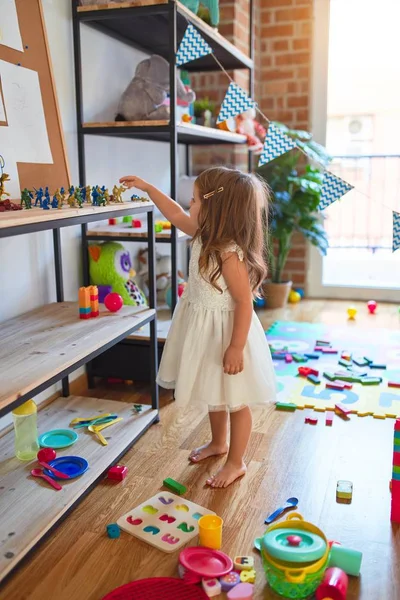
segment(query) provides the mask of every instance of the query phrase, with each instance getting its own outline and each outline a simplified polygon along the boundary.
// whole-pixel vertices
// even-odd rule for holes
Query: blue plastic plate
[[[54,449],[63,448],[73,445],[78,439],[78,435],[75,431],[68,429],[57,429],[46,432],[39,437],[39,443],[41,447]]]
[[[86,459],[79,456],[64,456],[55,459],[49,462],[48,464],[63,473],[67,475],[72,479],[80,476],[87,471],[89,465]],[[51,477],[55,479],[60,479],[48,470],[44,468],[44,472]]]

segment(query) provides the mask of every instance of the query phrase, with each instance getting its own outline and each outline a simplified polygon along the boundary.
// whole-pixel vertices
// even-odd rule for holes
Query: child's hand
[[[123,184],[125,187],[129,189],[133,187],[138,189],[144,192],[147,192],[150,186],[150,184],[144,180],[136,176],[125,176],[121,178],[120,177],[119,183]]]
[[[223,362],[224,374],[235,375],[243,371],[244,366],[243,355],[243,351],[239,349],[232,346],[229,346],[226,351],[224,357]]]

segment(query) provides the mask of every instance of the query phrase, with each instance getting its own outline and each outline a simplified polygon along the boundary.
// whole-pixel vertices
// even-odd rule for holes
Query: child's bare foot
[[[207,483],[210,487],[215,488],[226,488],[237,479],[241,477],[247,472],[247,468],[244,462],[240,465],[234,464],[227,461],[223,467],[214,475],[207,479]]]
[[[211,442],[200,447],[193,450],[190,455],[189,460],[196,463],[212,456],[218,456],[227,453],[229,448],[228,444],[226,443],[222,445],[216,445]]]

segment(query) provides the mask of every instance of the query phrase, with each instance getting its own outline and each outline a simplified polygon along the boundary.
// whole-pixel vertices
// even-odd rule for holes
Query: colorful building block
[[[97,286],[89,286],[90,297],[91,315],[92,318],[99,316],[99,299],[98,290]]]
[[[397,471],[397,467],[399,467],[400,461],[400,449],[396,442],[399,440],[396,434],[400,433],[400,419],[396,419],[394,426],[394,436],[393,459],[393,468],[391,486],[391,521],[395,522],[400,523],[400,475]]]
[[[298,367],[298,374],[301,376],[307,377],[310,373],[311,375],[312,369],[309,367]]]
[[[346,352],[342,352],[341,357],[341,359],[348,360],[346,361],[351,361],[352,357],[352,355],[350,353]]]
[[[107,532],[108,537],[114,539],[119,538],[120,536],[120,527],[115,523],[111,524],[109,524],[106,526]]]
[[[294,361],[298,363],[301,362],[306,362],[309,360],[304,355],[296,354],[292,354],[292,357]]]
[[[341,358],[340,360],[339,358],[338,364],[345,367],[351,367],[352,365],[352,361],[345,359]]]
[[[255,568],[254,567],[254,558],[251,556],[236,556],[234,559],[234,568],[239,571],[251,569]]]
[[[352,499],[353,487],[353,485],[351,481],[340,480],[337,482],[336,493],[336,499],[339,500],[345,500],[350,501],[347,503],[350,503]]]
[[[291,354],[286,354],[285,357],[285,362],[287,363],[291,363],[293,362],[293,358]]]
[[[360,367],[366,366],[369,365],[369,361],[361,357],[356,357],[358,358],[353,358],[352,361],[354,364]]]
[[[321,381],[317,376],[313,374],[310,374],[307,376],[307,380],[317,385],[321,383]]]
[[[219,580],[215,578],[203,578],[202,581],[202,587],[204,591],[209,598],[217,596],[220,594],[222,589],[221,584]]]
[[[332,344],[328,341],[321,340],[317,340],[315,343],[316,346],[321,346],[319,347],[325,346],[329,346]]]
[[[366,362],[367,360],[368,365],[369,364],[373,363],[373,360],[368,357],[365,356],[363,357]]]
[[[272,355],[271,355],[273,360],[285,360],[286,356],[285,354],[281,353],[272,353]]]
[[[318,423],[318,418],[312,417],[306,417],[305,419],[305,423],[315,425]]]
[[[322,347],[322,352],[325,354],[338,354],[338,350],[328,347]]]
[[[347,416],[347,415],[351,413],[351,409],[347,408],[347,407],[340,403],[336,403],[338,404],[335,404],[335,410],[336,410]]]
[[[331,381],[334,381],[336,378],[334,373],[328,372],[323,372],[323,376],[327,379]]]
[[[239,584],[240,584],[240,574],[234,571],[231,571],[231,572],[225,575],[220,578],[221,587],[223,592],[228,592],[233,588]]]
[[[96,286],[80,287],[79,289],[78,296],[79,313],[80,319],[86,319],[96,317],[99,315],[99,310],[98,306],[99,302],[98,295],[98,289]]]
[[[137,219],[132,219],[132,228],[140,228],[142,227],[142,223],[141,220]]]
[[[326,387],[327,389],[331,389],[341,391],[344,389],[344,384],[340,382],[336,381],[328,383],[326,383]]]
[[[292,411],[296,410],[297,406],[296,404],[292,403],[276,402],[275,405],[277,410]]]
[[[108,225],[112,226],[117,225],[118,221],[117,222],[117,218],[109,218],[108,221]]]
[[[379,385],[382,381],[382,379],[378,377],[362,377],[361,380],[362,385]]]
[[[372,369],[378,369],[383,370],[387,369],[387,365],[374,363],[370,363],[372,364],[369,364],[369,368]]]
[[[240,574],[240,579],[242,583],[255,583],[256,576],[256,572],[254,568],[250,569],[246,569],[241,571]]]
[[[167,478],[163,481],[163,485],[178,495],[182,495],[187,492],[187,488],[183,485],[171,478]]]
[[[400,388],[400,381],[389,381],[388,383],[388,387],[399,388]]]
[[[110,479],[117,481],[121,481],[126,477],[128,470],[127,466],[121,465],[115,465],[108,470],[107,477]]]
[[[319,359],[320,357],[320,355],[314,352],[315,353],[304,353],[304,357],[305,356],[310,359]]]
[[[332,411],[327,411],[326,414],[326,423],[325,421],[326,426],[332,426],[333,424],[334,412]]]

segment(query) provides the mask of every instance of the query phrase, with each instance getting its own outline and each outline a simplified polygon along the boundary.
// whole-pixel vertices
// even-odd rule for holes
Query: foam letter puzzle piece
[[[218,596],[221,592],[221,585],[218,579],[214,578],[203,578],[202,581],[202,585],[203,589],[208,597],[211,598],[211,597]]]

